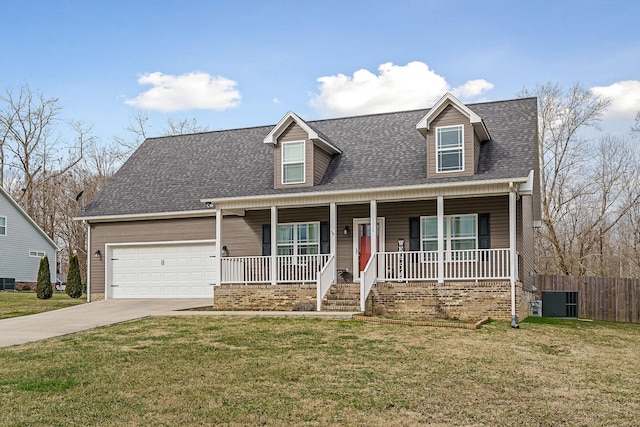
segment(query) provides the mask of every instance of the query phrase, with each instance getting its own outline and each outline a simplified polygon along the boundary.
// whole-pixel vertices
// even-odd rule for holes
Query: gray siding
[[[55,281],[57,249],[43,235],[33,224],[4,194],[0,192],[0,216],[7,218],[6,236],[0,236],[0,278],[14,278],[18,282],[36,282],[40,262],[40,258],[29,256],[29,251],[36,251],[45,252],[49,260],[52,282]]]

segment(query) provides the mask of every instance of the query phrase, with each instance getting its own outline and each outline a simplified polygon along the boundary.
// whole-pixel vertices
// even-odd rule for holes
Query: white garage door
[[[112,298],[213,298],[213,285],[215,278],[215,243],[190,243],[188,244],[166,244],[131,246],[116,246],[111,249],[112,276],[110,281]]]

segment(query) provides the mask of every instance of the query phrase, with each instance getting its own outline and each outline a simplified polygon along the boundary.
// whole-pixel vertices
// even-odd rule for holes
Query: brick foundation
[[[214,301],[213,306],[214,310],[230,310],[275,311],[316,311],[316,284],[292,284],[270,285],[264,285],[224,285],[214,288]]]
[[[379,283],[374,285],[366,303],[366,314],[377,315],[414,319],[418,318],[423,319],[435,318],[446,319],[458,319],[464,321],[475,321],[486,316],[501,320],[511,320],[511,294],[510,281],[496,281],[494,282],[447,282],[443,284],[438,284],[433,282],[423,283]],[[521,283],[516,283],[516,304],[517,316],[519,320],[529,315],[529,302],[532,298],[532,293],[523,291]]]

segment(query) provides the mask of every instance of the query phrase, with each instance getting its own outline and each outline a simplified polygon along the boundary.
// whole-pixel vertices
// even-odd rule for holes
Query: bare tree
[[[571,224],[570,217],[571,206],[588,190],[588,184],[583,180],[573,178],[584,175],[586,166],[592,157],[588,140],[584,135],[585,128],[598,126],[602,115],[610,104],[610,100],[597,97],[579,84],[574,84],[568,91],[563,91],[557,84],[550,82],[537,86],[534,91],[522,90],[520,96],[537,96],[539,113],[539,154],[542,163],[540,173],[542,192],[541,198],[543,226],[538,237],[547,241],[554,254],[556,269],[563,274],[572,274],[570,255],[567,251],[566,243],[557,228],[559,223]]]
[[[138,109],[129,120],[128,124],[124,129],[129,133],[129,138],[125,138],[118,136],[113,137],[114,142],[120,146],[125,159],[131,154],[147,139],[148,125],[149,118],[147,112]]]
[[[201,126],[198,122],[196,118],[187,119],[183,119],[179,120],[172,117],[168,117],[164,131],[164,135],[174,135],[191,134],[196,133],[205,132],[209,130],[207,125]]]
[[[56,180],[76,165],[82,158],[84,145],[92,139],[91,128],[80,122],[64,123],[59,117],[61,107],[57,98],[48,98],[38,91],[34,91],[26,84],[16,91],[8,89],[0,97],[0,133],[2,140],[4,166],[13,171],[14,177],[20,184],[20,191],[14,195],[27,213],[35,219],[49,235],[53,237],[55,225],[51,219],[53,215],[46,200],[38,200],[37,196],[51,196],[49,189],[56,185]],[[60,124],[67,124],[75,137],[71,140],[65,140],[56,133]]]
[[[640,138],[640,109],[636,114],[635,118],[635,122],[631,129],[631,131],[632,135],[639,136]]]

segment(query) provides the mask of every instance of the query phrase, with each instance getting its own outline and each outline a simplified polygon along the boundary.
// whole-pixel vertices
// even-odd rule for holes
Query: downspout
[[[510,248],[510,274],[511,296],[511,328],[520,328],[516,321],[516,294],[515,283],[516,273],[515,269],[516,263],[516,229],[517,225],[516,216],[516,193],[514,183],[510,181],[509,188],[509,226]]]
[[[86,278],[87,288],[86,293],[87,291],[87,302],[91,302],[91,263],[92,259],[91,252],[91,230],[90,223],[83,221],[83,223],[87,225],[87,257],[86,255],[87,261],[87,274]]]

